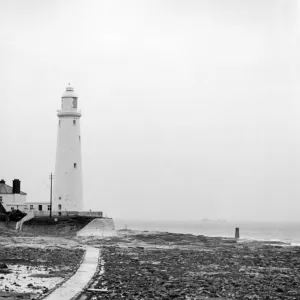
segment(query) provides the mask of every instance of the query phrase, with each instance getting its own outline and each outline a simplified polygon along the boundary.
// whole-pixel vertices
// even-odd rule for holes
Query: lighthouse
[[[78,97],[73,88],[68,86],[62,96],[61,105],[61,110],[58,110],[57,114],[58,118],[58,124],[57,145],[53,193],[52,210],[55,214],[57,211],[60,216],[62,212],[74,211],[79,212],[83,210],[82,170],[81,151],[81,145],[80,124],[81,112],[77,110],[78,102]]]

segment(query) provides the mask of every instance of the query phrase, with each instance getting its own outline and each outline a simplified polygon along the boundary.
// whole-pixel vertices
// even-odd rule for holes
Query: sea
[[[238,227],[240,232],[240,238],[248,240],[271,241],[281,241],[289,244],[293,246],[300,246],[300,222],[248,222],[244,221],[240,222],[220,221],[200,220],[202,221],[156,221],[134,220],[122,220],[116,219],[115,222],[116,229],[127,229],[147,231],[156,231],[202,235],[213,237],[234,237],[236,227]]]

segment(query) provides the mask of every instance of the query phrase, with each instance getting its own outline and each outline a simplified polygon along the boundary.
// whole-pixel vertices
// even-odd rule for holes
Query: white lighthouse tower
[[[68,86],[62,96],[61,108],[58,112],[58,126],[57,147],[54,180],[53,198],[52,205],[52,211],[55,212],[76,211],[82,211],[83,207],[82,171],[81,152],[80,120],[81,114],[77,109],[78,98],[72,87]]]

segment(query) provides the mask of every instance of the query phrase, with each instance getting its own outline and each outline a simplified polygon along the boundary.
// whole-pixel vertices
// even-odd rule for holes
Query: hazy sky
[[[83,114],[81,119],[84,193],[85,209],[100,210],[115,218],[196,220],[203,218],[237,220],[300,220],[300,101],[298,88],[300,80],[299,14],[298,1],[290,0],[109,0],[105,1],[73,0],[0,0],[0,109],[1,157],[0,176],[10,184],[12,179],[19,178],[29,201],[47,201],[49,197],[49,173],[54,171],[57,127],[56,110],[60,108],[61,95],[70,81],[79,96],[79,105]]]

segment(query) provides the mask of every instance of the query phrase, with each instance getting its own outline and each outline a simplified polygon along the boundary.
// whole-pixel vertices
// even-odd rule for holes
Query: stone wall
[[[53,218],[45,217],[36,217],[23,223],[22,231],[28,233],[36,235],[63,236],[94,236],[99,237],[116,236],[115,226],[113,219],[109,218],[99,218],[72,216],[74,217],[57,217]],[[14,222],[9,222],[9,229],[16,229],[16,223]],[[5,222],[0,222],[3,227],[5,227]]]
[[[29,226],[25,224],[24,226],[23,224],[23,232],[31,233],[33,234],[40,235],[59,236],[76,236],[77,230],[76,226],[62,226],[64,227],[57,225],[37,225]]]
[[[23,231],[31,233],[38,235],[63,236],[76,236],[77,231],[81,230],[83,228],[93,220],[92,218],[88,217],[59,217],[55,218],[43,217],[38,217],[28,221],[23,224]]]

